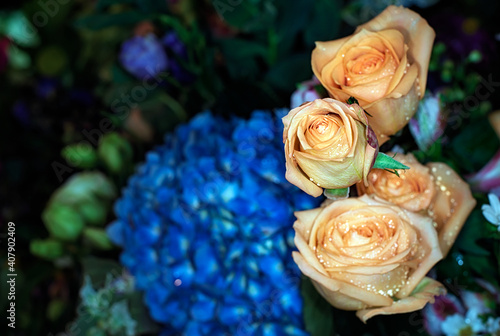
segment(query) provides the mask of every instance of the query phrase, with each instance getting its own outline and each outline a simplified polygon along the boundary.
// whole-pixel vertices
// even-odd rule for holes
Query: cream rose
[[[408,210],[430,216],[435,220],[436,229],[439,235],[440,244],[442,253],[446,256],[468,216],[476,204],[469,187],[450,167],[443,163],[430,163],[426,166],[420,164],[412,154],[397,155],[396,159],[411,168],[400,173],[400,177],[387,171],[375,169],[368,174],[368,185],[359,183],[357,189],[359,194],[375,195]]]
[[[333,97],[345,102],[350,96],[355,97],[366,111],[373,116],[369,121],[381,144],[388,140],[388,136],[393,135],[407,124],[416,111],[419,101],[424,95],[426,85],[428,66],[435,34],[427,22],[416,13],[403,7],[389,6],[380,14],[370,21],[358,27],[353,35],[337,40],[325,42],[316,42],[316,47],[312,54],[312,64],[313,72]]]
[[[376,199],[366,196],[336,201],[324,207],[306,211],[296,212],[297,220],[293,226],[296,232],[295,243],[299,252],[293,252],[293,258],[303,273],[310,278],[320,294],[331,304],[339,309],[350,310],[358,310],[357,315],[363,322],[375,315],[402,313],[421,309],[428,302],[432,302],[434,296],[442,294],[444,288],[434,280],[424,277],[427,273],[442,257],[437,236],[432,219],[403,209],[383,200]]]
[[[338,189],[348,187],[360,181],[366,181],[366,177],[374,163],[378,150],[377,140],[367,123],[366,116],[363,111],[357,104],[349,105],[333,99],[325,98],[306,103],[292,110],[282,119],[284,126],[283,139],[285,146],[286,168],[286,179],[307,193],[316,197],[322,195],[323,189]]]

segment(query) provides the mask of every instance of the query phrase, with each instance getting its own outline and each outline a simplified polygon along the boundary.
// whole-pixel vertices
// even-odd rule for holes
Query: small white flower
[[[483,323],[481,318],[480,317],[481,313],[480,309],[476,308],[472,308],[468,310],[468,311],[465,318],[465,322],[471,327],[472,331],[476,334],[486,331],[486,327]]]
[[[487,332],[488,332],[493,335],[500,335],[500,317],[495,318],[493,317],[489,317],[486,323],[487,327]]]
[[[472,332],[471,327],[467,324],[463,316],[456,314],[448,316],[441,325],[442,332],[447,336],[458,336],[466,334],[468,330],[471,334]]]
[[[498,226],[498,230],[500,233],[500,203],[499,199],[495,194],[491,193],[488,196],[490,203],[490,205],[486,204],[482,205],[483,216],[491,223],[494,225]]]

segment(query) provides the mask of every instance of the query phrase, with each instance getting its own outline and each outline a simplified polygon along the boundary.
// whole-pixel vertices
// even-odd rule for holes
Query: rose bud
[[[330,98],[325,98],[312,101],[292,110],[282,119],[284,126],[283,139],[285,146],[286,168],[286,179],[307,193],[316,197],[322,195],[323,189],[339,189],[346,188],[360,181],[365,181],[378,153],[378,145],[375,135],[368,125],[366,116],[361,108],[356,104],[349,105]]]
[[[376,134],[380,144],[388,140],[388,136],[395,134],[407,124],[416,111],[420,99],[424,96],[429,62],[435,33],[425,20],[411,10],[401,7],[390,6],[370,21],[358,27],[353,35],[337,40],[325,42],[316,42],[316,47],[312,54],[312,67],[315,74],[333,98],[345,101],[351,96],[355,97],[363,108],[372,116],[370,123]]]
[[[363,322],[376,315],[384,315],[411,312],[422,308],[429,302],[433,302],[436,295],[443,294],[444,290],[441,284],[425,276],[430,269],[442,258],[437,235],[431,218],[411,212],[383,200],[365,196],[336,201],[320,208],[295,213],[297,220],[293,225],[296,232],[295,242],[299,252],[293,252],[293,257],[302,272],[311,279],[318,292],[331,304],[337,308],[347,310],[357,310],[357,315]]]
[[[402,173],[399,177],[387,171],[375,169],[368,174],[368,185],[357,183],[358,194],[367,194],[379,197],[408,210],[430,216],[435,220],[442,253],[446,256],[468,216],[476,204],[469,187],[450,167],[443,163],[430,163],[425,166],[419,163],[411,153],[404,155],[396,155],[397,160],[411,168]]]

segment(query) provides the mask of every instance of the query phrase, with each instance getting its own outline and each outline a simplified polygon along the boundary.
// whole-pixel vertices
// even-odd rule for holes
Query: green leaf
[[[392,157],[389,156],[383,153],[379,152],[373,166],[373,169],[383,169],[387,170],[406,169],[410,169],[409,167],[399,162]]]
[[[129,311],[131,316],[137,323],[137,328],[136,332],[138,335],[143,334],[155,334],[159,332],[159,327],[151,318],[147,308],[144,304],[143,295],[139,292],[133,292],[128,299],[130,303],[129,306]]]
[[[492,128],[487,118],[483,118],[472,122],[467,122],[467,125],[458,135],[454,137],[451,143],[451,148],[454,156],[461,166],[469,172],[475,172],[481,169],[495,154],[500,146],[500,142],[495,132]]]
[[[276,21],[276,17],[278,16],[278,12],[273,2],[264,0],[265,1],[244,1],[246,0],[232,1],[233,5],[229,0],[213,0],[211,3],[220,18],[225,21],[230,25],[248,33],[253,32],[264,31],[270,28],[272,24]]]
[[[303,314],[306,331],[310,333],[311,336],[324,336],[333,335],[334,328],[333,319],[332,308],[328,302],[318,293],[310,279],[304,276],[303,275],[301,282],[301,294],[304,301],[303,310]]]
[[[333,40],[338,36],[341,20],[340,16],[342,3],[337,0],[318,0],[313,2],[314,6],[312,16],[306,29],[304,38],[307,45],[312,47],[316,41],[326,41]]]
[[[294,90],[296,83],[299,83],[310,78],[312,74],[310,67],[310,54],[299,54],[297,55],[293,55],[284,60],[279,62],[273,67],[270,70],[266,75],[264,80],[276,88],[292,92]]]
[[[347,101],[347,104],[356,104],[360,105],[359,104],[358,100],[354,97],[351,96]]]
[[[469,254],[465,254],[464,257],[464,264],[468,265],[478,275],[483,279],[493,284],[498,286],[498,272],[495,266],[494,262],[494,258]]]
[[[85,228],[83,232],[83,237],[94,247],[100,250],[109,250],[113,248],[113,245],[109,239],[106,233],[107,232],[102,229],[94,228]]]
[[[52,239],[47,239],[43,240],[39,239],[34,240],[30,241],[30,252],[36,256],[48,260],[53,260],[63,256],[64,252],[64,246],[60,241]]]
[[[285,57],[291,53],[291,49],[296,41],[296,35],[307,27],[309,23],[310,19],[312,8],[310,0],[294,0],[293,5],[290,5],[290,0],[280,0],[277,6],[280,14],[277,19],[276,28],[275,27],[278,40],[278,58]]]
[[[23,50],[14,45],[10,45],[7,50],[9,63],[13,68],[18,69],[26,69],[30,67],[31,63],[31,59],[29,54]]]
[[[78,143],[64,147],[61,152],[61,156],[72,166],[84,169],[90,169],[95,167],[97,163],[98,159],[96,150],[88,143]]]
[[[258,60],[259,58],[266,59],[268,50],[266,46],[256,42],[240,39],[226,39],[218,41],[227,63],[228,70],[233,78],[254,78],[258,76],[259,71]]]
[[[83,220],[73,207],[67,205],[50,203],[45,209],[42,214],[42,219],[51,236],[57,239],[65,241],[75,241],[80,235],[85,225]]]
[[[478,244],[478,240],[482,238],[488,238],[487,232],[485,226],[487,222],[482,213],[481,209],[475,209],[471,213],[463,227],[456,241],[457,247],[461,250],[468,253],[481,256],[487,256],[491,253],[485,249],[480,245]]]

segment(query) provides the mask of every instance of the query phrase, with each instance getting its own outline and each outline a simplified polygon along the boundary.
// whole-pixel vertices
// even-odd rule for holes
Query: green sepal
[[[399,169],[410,169],[409,167],[399,162],[392,157],[380,152],[379,152],[377,156],[374,164],[372,168],[373,169],[383,169],[390,172],[396,174],[399,178],[399,175],[397,171]]]
[[[347,101],[347,104],[356,104],[360,106],[361,107],[357,99],[351,96]],[[367,112],[363,109],[362,109],[365,114],[371,117],[373,116]]]
[[[348,104],[356,104],[360,105],[359,104],[358,100],[354,97],[351,96],[347,101]]]
[[[349,187],[345,188],[339,189],[325,189],[324,192],[324,196],[328,198],[333,200],[344,199],[348,197],[349,195]]]

